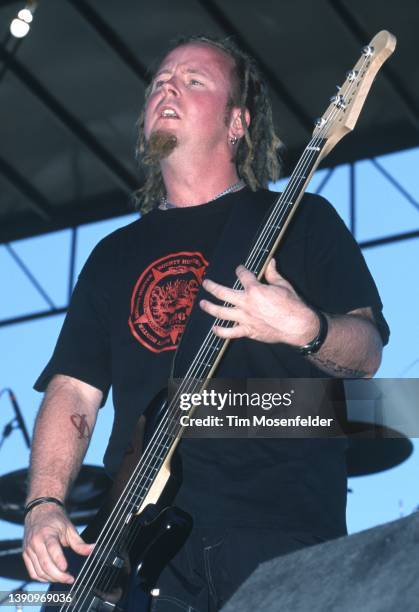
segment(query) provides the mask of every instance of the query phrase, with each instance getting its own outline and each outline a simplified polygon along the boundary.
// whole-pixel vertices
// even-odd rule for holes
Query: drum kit
[[[359,401],[352,410],[352,419],[348,411],[349,433],[349,447],[347,453],[348,476],[369,475],[389,469],[401,463],[411,455],[413,447],[411,441],[397,428],[393,429],[387,424],[373,423],[363,403],[361,407],[361,412],[357,411],[359,407]],[[99,509],[102,499],[110,481],[100,466],[84,465],[67,499],[66,506],[69,516],[75,525],[86,525]],[[0,519],[23,526],[25,501],[28,477],[28,469],[22,469],[0,476]],[[22,558],[22,539],[0,540],[0,577],[23,582],[18,589],[23,589],[32,581],[28,574]]]

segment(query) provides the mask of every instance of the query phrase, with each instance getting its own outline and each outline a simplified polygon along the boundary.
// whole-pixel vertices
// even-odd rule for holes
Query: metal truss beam
[[[74,285],[75,269],[77,250],[77,227],[73,227],[72,231],[70,249],[69,272],[68,279],[68,303],[64,306],[58,308],[23,261],[17,254],[11,245],[7,244],[4,245],[11,256],[34,287],[47,303],[51,307],[47,310],[34,312],[19,316],[6,319],[0,321],[0,327],[2,327],[63,314],[67,312],[71,297]]]
[[[52,217],[52,205],[32,184],[11,165],[6,160],[0,156],[0,173],[12,184],[15,189],[25,197],[33,211],[41,218],[45,221],[50,221]]]
[[[75,276],[75,268],[77,245],[77,233],[78,227],[72,228],[71,242],[70,255],[69,269],[68,290],[68,303],[70,303],[72,292],[73,292]]]
[[[12,258],[25,275],[36,290],[47,303],[51,309],[57,308],[53,301],[46,292],[29,269],[22,259],[16,252],[11,245],[5,244],[4,246]]]
[[[316,194],[320,194],[329,181],[329,180],[333,174],[335,169],[335,167],[331,167],[333,168],[329,168],[322,180],[317,188],[315,192]]]
[[[415,128],[419,127],[419,109],[414,99],[408,91],[399,77],[388,64],[383,64],[381,71],[394,92],[397,96],[404,107],[409,118]],[[347,29],[357,40],[363,47],[369,40],[369,36],[349,9],[343,4],[341,0],[328,0],[330,6],[338,16]]]
[[[99,159],[122,188],[127,192],[131,192],[138,188],[138,178],[129,171],[102,145],[84,125],[61,104],[35,77],[31,72],[8,51],[0,44],[0,59],[8,63],[8,67],[13,73],[70,132],[88,148],[95,157]]]
[[[0,224],[0,244],[3,243],[44,234],[51,232],[75,227],[94,222],[129,214],[134,212],[129,206],[129,198],[122,190],[113,190],[80,200],[73,199],[60,206],[55,216],[47,221],[40,218],[29,217],[24,213],[18,213],[12,217],[8,223]]]
[[[149,77],[147,69],[138,59],[132,51],[123,40],[116,32],[102,17],[93,7],[84,0],[67,0],[79,13],[85,20],[99,35],[105,42],[122,60],[134,73],[143,83],[148,83]]]
[[[0,320],[0,328],[26,322],[63,314],[67,312],[69,306],[64,306],[66,307],[57,308],[38,312],[7,319]]]
[[[312,117],[310,117],[296,99],[290,93],[282,82],[248,43],[245,38],[213,0],[200,0],[200,3],[204,9],[221,29],[228,35],[233,35],[241,49],[242,49],[255,59],[269,82],[271,88],[301,125],[303,129],[312,132],[314,126]]]
[[[354,163],[349,164],[349,191],[350,213],[350,230],[355,239],[356,237],[356,188],[355,181],[356,177],[355,172],[356,172]]]
[[[17,51],[24,39],[17,39],[11,36],[10,30],[8,30],[4,39],[1,44],[6,48],[10,40],[13,38],[12,45],[10,52],[13,56]],[[0,72],[0,84],[8,70],[8,63],[3,61],[3,65]]]
[[[393,177],[391,173],[382,166],[375,158],[371,158],[371,162],[374,166],[401,194],[409,203],[413,205],[415,209],[419,211],[419,204],[415,198]]]
[[[413,231],[400,233],[380,238],[359,242],[360,249],[366,249],[384,245],[391,244],[411,239],[419,238],[419,230],[415,230]]]

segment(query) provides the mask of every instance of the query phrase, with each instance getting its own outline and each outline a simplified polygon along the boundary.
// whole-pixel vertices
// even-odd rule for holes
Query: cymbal
[[[419,423],[416,410],[418,389],[417,379],[349,379],[344,381],[344,394],[346,402],[348,432],[350,445],[348,452],[348,471],[351,476],[356,476],[376,473],[397,466],[411,455],[413,448],[410,438],[418,434]]]
[[[398,465],[408,458],[414,449],[412,443],[404,434],[385,426],[352,421],[349,424],[349,446],[346,454],[347,468],[347,472],[349,477],[368,475],[380,472],[389,469]]]
[[[85,525],[96,513],[102,502],[105,491],[109,485],[110,480],[106,475],[102,467],[90,465],[83,465],[66,502],[66,509],[73,523],[77,525]],[[22,469],[0,476],[0,518],[13,523],[23,524],[24,519],[23,515],[27,490],[28,474],[28,469]]]
[[[32,581],[26,569],[22,556],[22,540],[18,539],[14,540],[8,540],[0,541],[0,577],[22,581]]]

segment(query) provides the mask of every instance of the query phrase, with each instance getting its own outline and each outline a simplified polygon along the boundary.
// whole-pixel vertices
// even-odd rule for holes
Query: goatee
[[[178,143],[176,136],[172,133],[161,130],[159,130],[152,133],[146,144],[145,152],[143,158],[143,163],[150,165],[157,163],[169,156],[176,147]]]

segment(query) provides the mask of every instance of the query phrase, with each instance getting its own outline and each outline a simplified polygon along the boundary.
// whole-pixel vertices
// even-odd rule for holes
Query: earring
[[[238,137],[237,136],[233,136],[229,138],[229,143],[233,145],[237,144],[238,140]]]

